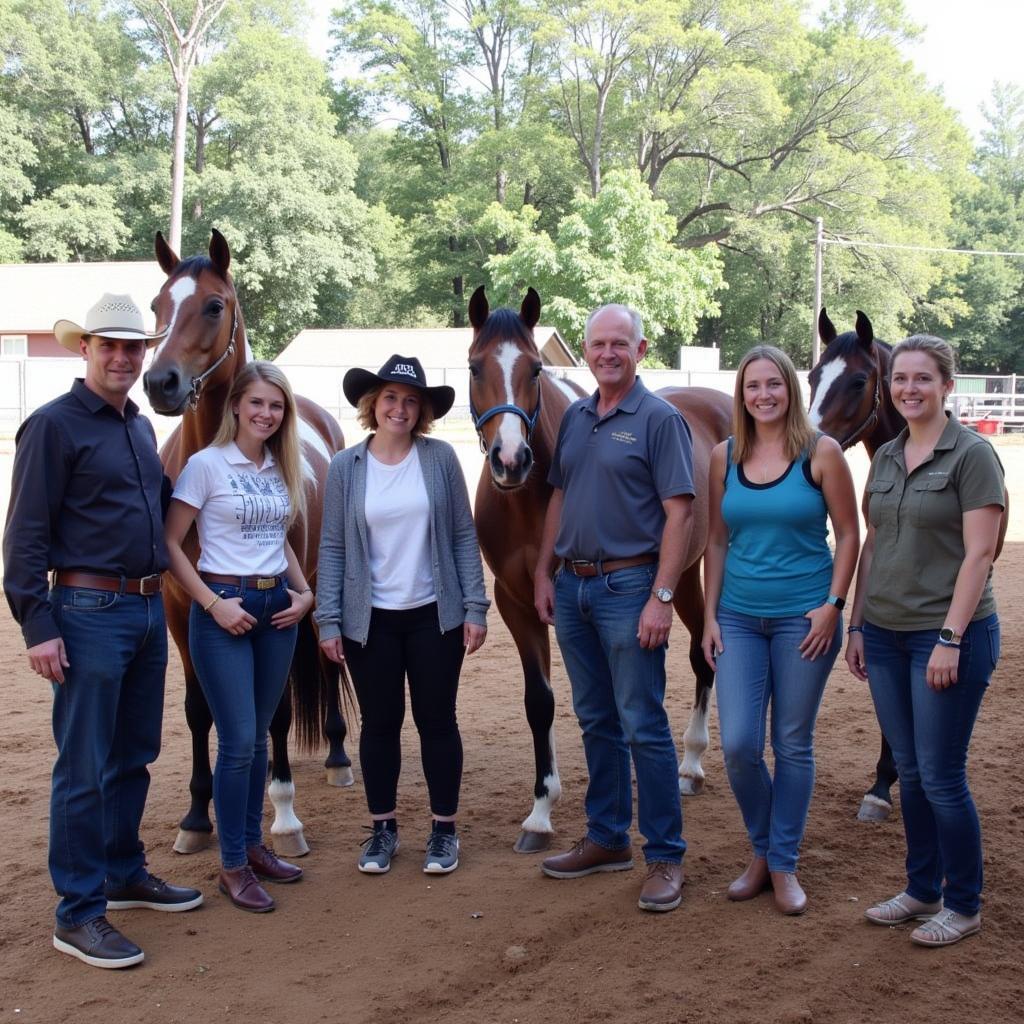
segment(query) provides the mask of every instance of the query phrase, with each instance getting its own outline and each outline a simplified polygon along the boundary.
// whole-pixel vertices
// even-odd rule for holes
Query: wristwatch
[[[830,594],[827,599],[826,603],[834,607],[840,612],[844,609],[846,602],[844,598]]]
[[[939,630],[939,641],[948,645],[961,643],[962,638],[962,634],[958,633],[951,627],[944,627]]]
[[[653,591],[653,595],[663,604],[670,604],[673,598],[673,590],[666,587],[660,587]]]

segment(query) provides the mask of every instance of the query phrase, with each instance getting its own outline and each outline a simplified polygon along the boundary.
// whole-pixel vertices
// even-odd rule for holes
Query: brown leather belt
[[[54,585],[94,589],[133,595],[152,596],[162,591],[162,574],[157,573],[141,578],[128,578],[68,570],[59,570],[54,573]]]
[[[658,559],[653,554],[629,558],[592,561],[563,559],[563,565],[566,570],[580,577],[593,577],[607,574],[618,570],[655,563]]]
[[[229,585],[243,589],[267,590],[276,588],[283,580],[283,576],[253,576],[243,577],[205,572],[199,572],[202,581],[209,583]]]

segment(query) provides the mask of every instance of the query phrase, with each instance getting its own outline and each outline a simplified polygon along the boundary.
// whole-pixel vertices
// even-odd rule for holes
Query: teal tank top
[[[832,575],[832,556],[828,546],[827,507],[821,490],[813,481],[807,456],[794,461],[779,479],[764,485],[748,482],[741,466],[732,462],[732,438],[728,445],[726,484],[721,511],[729,536],[720,605],[733,611],[759,617],[781,617],[802,615],[827,601]]]

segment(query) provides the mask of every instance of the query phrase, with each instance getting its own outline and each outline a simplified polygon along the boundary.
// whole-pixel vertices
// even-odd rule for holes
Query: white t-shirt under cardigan
[[[198,564],[199,571],[238,576],[266,576],[283,575],[288,567],[284,549],[290,505],[286,486],[269,451],[265,449],[262,466],[255,464],[232,442],[222,447],[211,446],[193,454],[179,476],[172,497],[198,510],[196,520],[201,552]]]
[[[430,507],[418,453],[414,445],[402,461],[393,465],[382,463],[368,451],[365,506],[365,516],[368,536],[372,602],[373,607],[391,610],[404,610],[422,607],[436,601],[430,557]]]

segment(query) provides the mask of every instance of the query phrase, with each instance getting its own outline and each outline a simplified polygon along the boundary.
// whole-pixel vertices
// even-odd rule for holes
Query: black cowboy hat
[[[435,418],[441,418],[452,408],[456,394],[452,387],[445,385],[429,387],[426,382],[426,375],[418,358],[395,354],[390,357],[376,374],[362,368],[353,368],[347,371],[343,380],[343,391],[348,401],[355,407],[366,392],[384,382],[400,383],[422,390],[429,399]]]

